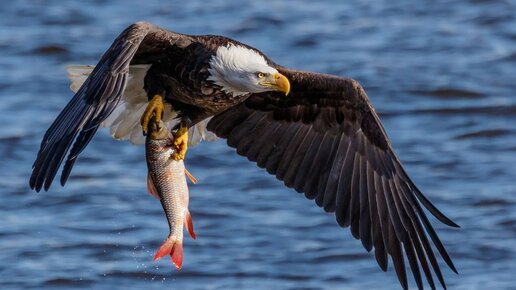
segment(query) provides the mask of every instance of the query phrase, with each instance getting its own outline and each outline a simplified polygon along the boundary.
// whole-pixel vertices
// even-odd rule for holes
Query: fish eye
[[[266,75],[264,73],[260,72],[258,73],[257,74],[258,78],[262,78]]]

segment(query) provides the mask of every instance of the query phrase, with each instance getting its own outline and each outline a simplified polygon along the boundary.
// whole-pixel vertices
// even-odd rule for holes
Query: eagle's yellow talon
[[[163,100],[162,96],[158,95],[155,95],[151,100],[145,110],[145,111],[140,120],[141,126],[142,124],[143,134],[146,135],[147,133],[147,129],[150,121],[154,114],[155,118],[155,123],[159,124],[161,120],[164,108]]]
[[[174,138],[173,143],[176,147],[177,148],[176,152],[173,153],[172,158],[173,159],[177,161],[179,160],[183,160],[185,157],[188,146],[187,147],[188,141],[188,128],[183,127],[176,130],[178,131],[174,133]]]

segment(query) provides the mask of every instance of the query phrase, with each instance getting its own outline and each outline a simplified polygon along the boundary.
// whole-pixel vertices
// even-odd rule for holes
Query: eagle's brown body
[[[183,125],[191,126],[208,117],[213,116],[207,128],[236,148],[238,153],[257,163],[290,187],[312,199],[327,212],[334,212],[339,226],[350,227],[354,237],[361,240],[367,251],[375,249],[375,257],[380,267],[386,271],[390,255],[402,287],[407,288],[405,255],[418,287],[422,288],[421,268],[431,288],[435,288],[431,270],[444,287],[444,280],[428,237],[451,269],[456,272],[455,267],[423,211],[423,206],[443,223],[452,226],[458,226],[436,209],[409,178],[396,155],[381,124],[362,87],[354,80],[335,76],[291,70],[277,65],[264,56],[270,66],[275,68],[290,81],[291,90],[289,96],[276,92],[269,92],[236,96],[226,92],[209,80],[209,62],[219,47],[230,43],[246,46],[231,39],[220,36],[190,36],[169,31],[141,22],[128,27],[115,41],[99,62],[84,84],[46,133],[36,160],[30,182],[31,187],[37,190],[49,188],[66,153],[70,151],[61,176],[61,184],[66,182],[77,156],[92,138],[100,123],[108,117],[120,100],[127,82],[129,64],[152,64],[145,78],[145,89],[149,97],[160,93],[174,109],[180,111]]]
[[[159,94],[164,95],[166,101],[170,102],[173,108],[181,112],[190,125],[221,112],[245,100],[248,96],[235,97],[223,91],[207,80],[209,75],[208,71],[209,61],[220,45],[227,45],[231,40],[224,37],[191,36],[159,30],[146,36],[151,44],[157,39],[173,44],[162,48],[158,48],[156,54],[156,47],[149,47],[150,53],[146,53],[146,47],[139,48],[143,51],[135,55],[132,64],[152,64],[145,79],[145,89],[150,97]]]

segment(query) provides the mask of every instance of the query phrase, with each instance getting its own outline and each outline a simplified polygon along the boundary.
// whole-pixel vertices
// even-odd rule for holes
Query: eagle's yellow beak
[[[278,91],[285,93],[285,95],[288,95],[290,91],[290,83],[288,79],[283,75],[279,73],[275,73],[273,76],[273,78],[271,81],[271,87]]]

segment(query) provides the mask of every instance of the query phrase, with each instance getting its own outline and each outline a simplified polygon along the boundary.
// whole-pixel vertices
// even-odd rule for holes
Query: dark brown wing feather
[[[431,288],[435,288],[428,261],[443,288],[445,284],[434,254],[427,237],[429,236],[440,254],[451,269],[456,272],[455,267],[424,213],[421,204],[442,222],[450,226],[459,227],[431,204],[408,177],[395,154],[384,130],[362,87],[354,80],[325,75],[295,71],[279,68],[280,72],[289,78],[292,90],[288,97],[275,93],[253,94],[247,101],[216,116],[210,122],[207,128],[226,140],[229,145],[236,148],[238,152],[284,181],[285,185],[305,194],[307,198],[312,199],[327,212],[335,212],[338,224],[343,227],[350,226],[353,236],[361,241],[367,252],[375,248],[375,257],[382,270],[387,270],[387,255],[391,256],[396,273],[403,288],[408,289],[404,256],[406,256],[418,287],[423,289],[419,266],[421,266]]]
[[[83,85],[59,115],[44,135],[36,160],[33,165],[33,170],[30,180],[30,186],[38,192],[43,188],[48,190],[67,152],[70,151],[61,176],[61,185],[65,184],[77,157],[89,142],[97,130],[101,122],[107,118],[116,106],[121,98],[126,85],[129,67],[133,59],[139,55],[158,55],[165,50],[174,45],[185,45],[190,37],[164,30],[143,22],[139,22],[130,26],[121,33],[103,56]]]

